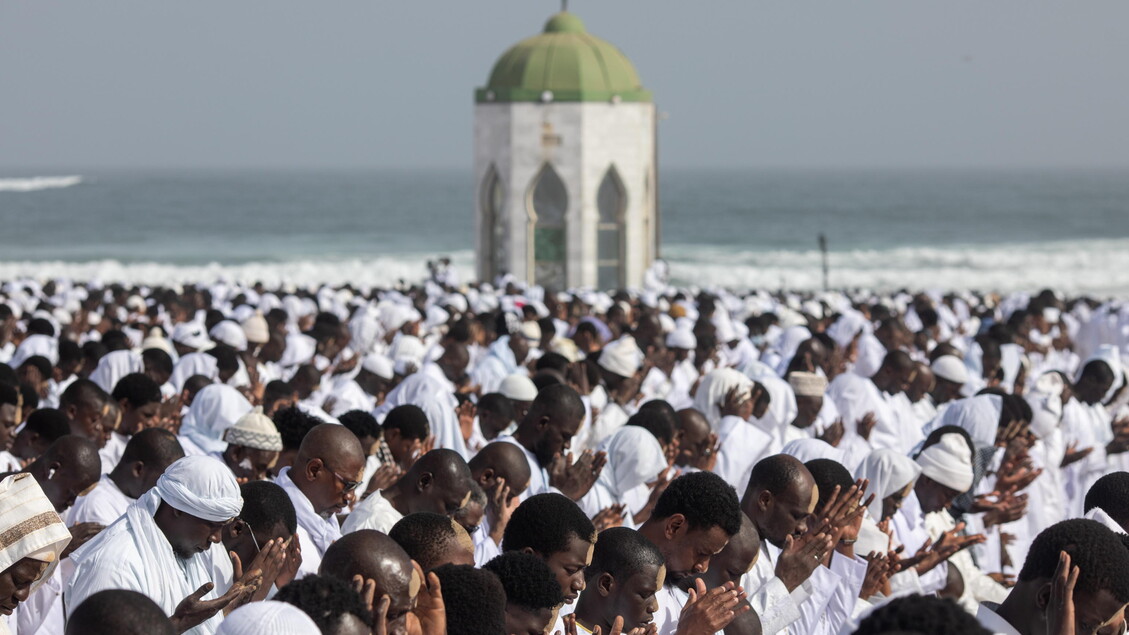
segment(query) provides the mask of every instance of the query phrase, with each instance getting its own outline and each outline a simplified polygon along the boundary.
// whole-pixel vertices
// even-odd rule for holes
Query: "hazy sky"
[[[284,0],[98,0],[0,1],[0,174],[42,169],[118,167],[470,167],[474,87],[483,85],[496,58],[515,41],[538,32],[560,3],[549,0],[342,0],[331,2]],[[1114,0],[1058,3],[1008,0],[750,2],[746,0],[573,0],[571,6],[593,33],[614,42],[631,58],[667,118],[660,126],[661,160],[665,166],[906,167],[958,166],[1129,166],[1129,2]]]

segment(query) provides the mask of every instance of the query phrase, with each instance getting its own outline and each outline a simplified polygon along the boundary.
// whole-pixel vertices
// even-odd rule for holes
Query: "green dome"
[[[504,53],[494,66],[486,87],[476,90],[476,100],[481,103],[498,102],[542,102],[550,92],[552,101],[572,102],[617,100],[639,102],[651,102],[651,93],[643,89],[636,70],[628,58],[615,46],[588,33],[582,21],[574,14],[563,12],[555,15],[546,23],[543,33],[523,40]]]

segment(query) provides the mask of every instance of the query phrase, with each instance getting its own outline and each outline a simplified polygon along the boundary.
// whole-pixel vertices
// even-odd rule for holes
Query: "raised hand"
[[[790,592],[807,580],[834,546],[828,529],[824,523],[816,529],[810,530],[799,538],[788,536],[775,568],[775,574],[785,585]]]
[[[939,539],[935,542],[924,556],[915,566],[918,574],[924,574],[949,558],[956,553],[973,545],[982,543],[987,539],[981,534],[976,534],[969,536],[961,536],[960,532],[965,528],[965,523],[960,523],[953,530],[943,533]]]
[[[868,440],[877,422],[876,414],[872,411],[866,413],[863,417],[856,422],[856,428],[858,433],[863,439]]]
[[[709,440],[706,449],[704,450],[695,467],[702,471],[712,471],[716,465],[717,460],[720,449],[720,442],[717,433],[710,433]]]
[[[739,386],[735,386],[728,391],[722,404],[719,410],[722,417],[729,416],[735,416],[743,420],[747,420],[751,417],[756,400],[754,396],[748,387]]]
[[[393,484],[402,476],[403,472],[398,464],[392,463],[384,463],[374,472],[365,491],[364,498],[372,493],[378,491],[385,489]]]
[[[299,536],[296,532],[291,537],[286,547],[286,555],[284,564],[274,581],[275,587],[281,589],[294,580],[303,561]]]
[[[891,590],[889,580],[893,575],[896,564],[885,554],[877,552],[871,552],[867,557],[868,564],[867,569],[859,595],[860,599],[867,599],[876,595],[889,595]]]
[[[71,541],[64,550],[61,557],[66,558],[77,549],[85,544],[103,530],[105,526],[98,523],[86,522],[88,523],[79,523],[70,527]]]
[[[1078,461],[1085,459],[1095,448],[1089,447],[1081,449],[1078,448],[1078,442],[1072,442],[1066,449],[1062,460],[1060,466],[1064,468]]]
[[[626,504],[616,504],[603,509],[595,515],[592,519],[593,524],[598,532],[611,527],[618,527],[623,525]]]
[[[1012,420],[1003,428],[998,428],[995,445],[1002,448],[1008,446],[1011,441],[1025,435],[1029,426],[1028,422],[1021,420]]]
[[[500,547],[505,529],[513,513],[520,504],[521,500],[516,496],[511,496],[512,490],[502,477],[495,479],[495,484],[490,492],[486,511],[489,519],[491,530],[490,536]]]
[[[1057,635],[1075,635],[1075,620],[1073,600],[1073,594],[1081,569],[1072,565],[1070,555],[1063,550],[1060,555],[1058,564],[1056,568],[1051,589],[1051,597],[1048,606],[1047,632]]]
[[[447,627],[445,608],[440,581],[436,573],[430,572],[425,576],[419,564],[413,561],[414,570],[423,582],[417,596],[416,606],[412,611],[419,621],[422,629],[422,635],[446,635]]]
[[[679,617],[676,635],[711,635],[722,630],[739,615],[752,609],[744,600],[745,594],[742,589],[731,582],[708,591],[703,580],[696,579],[694,588],[689,589],[689,599],[682,609]]]
[[[820,434],[816,437],[832,446],[837,447],[841,441],[845,433],[845,426],[842,418],[838,418]]]
[[[183,633],[206,621],[222,610],[226,613],[242,604],[255,590],[240,582],[235,582],[224,596],[211,600],[202,600],[203,596],[210,592],[214,587],[213,583],[207,582],[179,603],[170,619],[178,633]]]
[[[647,501],[641,509],[637,512],[633,513],[633,520],[637,526],[649,519],[658,500],[669,485],[674,475],[674,468],[668,467],[657,475],[655,480],[645,483],[651,490]]]
[[[465,441],[469,440],[473,433],[473,425],[476,414],[475,404],[468,400],[460,404],[456,409],[456,413],[458,420],[462,437]]]
[[[1028,498],[1027,494],[1015,495],[1001,496],[992,509],[986,512],[983,519],[985,527],[1004,524],[1017,520],[1023,517],[1027,508]]]
[[[259,580],[258,586],[250,600],[255,601],[265,600],[270,588],[270,583],[277,579],[285,564],[286,556],[286,548],[284,539],[277,538],[267,541],[245,570],[237,553],[233,551],[228,552],[233,566],[233,580],[238,581],[246,581]]]
[[[605,452],[594,453],[590,450],[585,450],[575,462],[570,464],[567,457],[557,453],[549,467],[550,484],[566,496],[575,501],[581,499],[593,486],[607,461],[607,457]]]

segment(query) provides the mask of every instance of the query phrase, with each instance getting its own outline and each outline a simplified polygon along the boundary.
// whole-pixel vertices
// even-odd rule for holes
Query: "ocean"
[[[670,263],[674,282],[685,285],[809,290],[823,285],[817,236],[824,233],[829,243],[830,285],[836,288],[1034,291],[1047,287],[1071,293],[1129,297],[1129,171],[764,171],[663,169],[660,182],[662,257]],[[0,174],[0,280],[25,275],[152,283],[204,281],[220,277],[263,282],[385,284],[423,279],[426,261],[448,254],[467,281],[473,274],[474,182],[469,170],[314,172],[12,172]]]

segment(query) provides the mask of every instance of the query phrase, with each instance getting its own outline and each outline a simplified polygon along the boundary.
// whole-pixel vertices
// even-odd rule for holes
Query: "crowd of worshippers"
[[[390,289],[278,288],[222,282],[206,286],[150,287],[22,279],[0,286],[0,612],[0,633],[71,635],[115,634],[648,635],[901,633],[1124,634],[1129,581],[1129,394],[1121,353],[1129,349],[1129,306],[1054,295],[777,293],[682,290],[659,285],[634,293],[553,292],[508,281],[455,288],[439,279]]]

